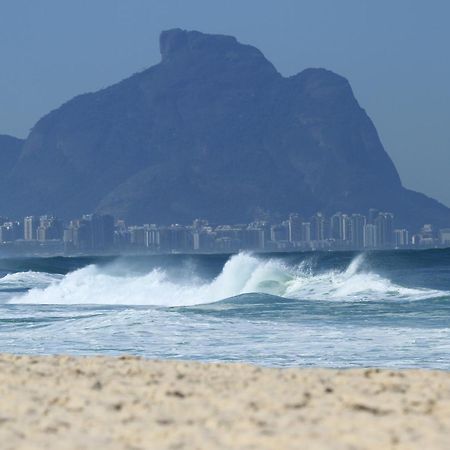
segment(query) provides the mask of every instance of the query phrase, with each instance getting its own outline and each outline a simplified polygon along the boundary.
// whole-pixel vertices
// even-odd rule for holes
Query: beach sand
[[[450,373],[419,370],[398,371],[371,369],[341,370],[313,369],[270,369],[238,364],[206,364],[190,362],[151,361],[132,357],[98,357],[74,358],[65,356],[45,357],[2,355],[0,361],[0,450],[21,449],[209,449],[420,449],[450,449]]]

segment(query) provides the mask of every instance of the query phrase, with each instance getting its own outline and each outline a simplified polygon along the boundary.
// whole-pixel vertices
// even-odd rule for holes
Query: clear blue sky
[[[450,2],[443,0],[271,0],[18,0],[0,0],[0,133],[25,137],[38,118],[75,95],[107,86],[159,61],[158,37],[161,30],[176,27],[233,35],[241,41],[258,47],[283,75],[290,75],[309,67],[325,67],[347,77],[359,101],[374,121],[386,149],[393,159],[406,186],[433,196],[450,206]]]

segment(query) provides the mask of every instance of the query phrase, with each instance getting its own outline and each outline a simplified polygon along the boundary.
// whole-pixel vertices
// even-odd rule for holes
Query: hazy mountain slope
[[[23,144],[23,140],[11,136],[5,135],[0,135],[0,177],[2,178],[8,175],[11,171],[13,167],[16,163],[20,155],[21,148]]]
[[[319,209],[329,213],[339,210],[364,212],[370,207],[393,210],[405,225],[416,226],[424,221],[440,224],[450,223],[450,211],[435,201],[403,189],[395,167],[383,148],[373,124],[355,99],[347,80],[324,69],[308,69],[293,77],[283,78],[257,49],[237,42],[234,38],[179,30],[170,30],[161,34],[161,63],[102,91],[77,97],[46,116],[37,123],[26,142],[19,162],[6,178],[0,199],[7,213],[19,215],[49,212],[68,218],[96,209],[136,222],[187,222],[198,216],[224,222],[250,220],[259,215],[283,216],[292,211],[310,214]]]

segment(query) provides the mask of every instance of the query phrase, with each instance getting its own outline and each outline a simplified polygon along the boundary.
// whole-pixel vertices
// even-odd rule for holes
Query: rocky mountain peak
[[[188,31],[177,28],[175,29],[162,31],[160,35],[160,50],[163,61],[172,58],[179,54],[188,53],[211,52],[218,53],[216,52],[232,48],[240,45],[234,37],[221,35],[212,35],[206,34],[196,31]]]
[[[243,71],[258,69],[263,73],[273,76],[279,76],[273,65],[265,58],[261,51],[250,45],[243,44],[237,41],[237,39],[231,36],[212,34],[207,34],[196,31],[189,31],[180,29],[164,30],[160,36],[160,50],[163,64],[182,64],[207,65],[213,68],[221,66],[232,66],[238,68]]]

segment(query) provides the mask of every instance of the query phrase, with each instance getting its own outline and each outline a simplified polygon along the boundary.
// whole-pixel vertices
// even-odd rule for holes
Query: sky
[[[450,42],[450,2],[444,0],[257,0],[0,0],[0,133],[25,137],[39,118],[76,95],[105,87],[159,62],[158,36],[162,30],[176,27],[206,32],[235,35],[241,42],[257,46],[285,77],[309,67],[322,67],[335,71],[348,79],[359,102],[373,120],[385,147],[395,164],[406,187],[423,192],[450,206],[450,60],[448,47]]]

